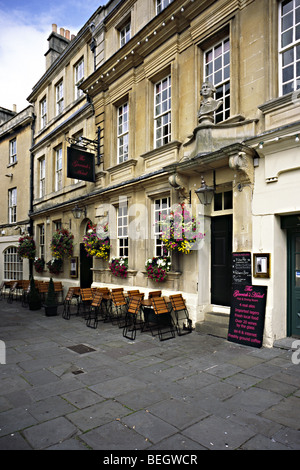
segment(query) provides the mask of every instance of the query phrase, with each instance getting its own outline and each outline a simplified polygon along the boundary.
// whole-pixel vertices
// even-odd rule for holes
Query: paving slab
[[[197,442],[210,450],[233,450],[239,448],[251,438],[255,436],[255,432],[247,427],[216,416],[210,416],[203,420],[182,431],[182,434]]]
[[[149,332],[138,332],[134,342],[122,337],[122,330],[113,324],[100,322],[96,330],[87,328],[83,316],[72,316],[68,322],[60,316],[47,318],[43,311],[30,312],[16,301],[11,304],[0,300],[0,339],[6,343],[7,364],[0,364],[0,450],[140,450],[145,452],[175,450],[270,450],[300,450],[299,428],[300,418],[300,366],[292,363],[292,350],[287,347],[290,342],[284,342],[284,347],[258,349],[232,343],[222,338],[196,333],[162,342]]]
[[[77,428],[64,417],[60,417],[34,426],[32,426],[22,432],[25,438],[29,443],[33,449],[40,450],[45,449],[50,446],[59,443],[68,439],[77,433]]]

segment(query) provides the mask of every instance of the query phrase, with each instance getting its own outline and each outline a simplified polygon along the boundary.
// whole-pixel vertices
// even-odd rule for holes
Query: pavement
[[[149,455],[165,452],[196,455],[199,450],[300,450],[300,352],[291,349],[291,341],[278,342],[277,347],[259,349],[229,342],[225,339],[195,332],[164,341],[148,332],[138,332],[134,341],[124,338],[118,326],[100,322],[97,329],[88,328],[83,317],[74,315],[68,320],[61,318],[62,306],[57,317],[46,317],[43,309],[34,312],[23,307],[18,300],[10,304],[4,298],[0,303],[0,336],[3,362],[0,366],[0,450],[95,450],[110,451],[109,458],[117,458],[115,452],[144,451]]]

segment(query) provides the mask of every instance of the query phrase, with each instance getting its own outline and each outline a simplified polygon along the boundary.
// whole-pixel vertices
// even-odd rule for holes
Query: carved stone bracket
[[[245,152],[241,151],[236,154],[229,157],[229,167],[233,170],[237,172],[237,180],[239,180],[239,183],[253,183],[254,172],[253,163],[253,158]]]
[[[177,191],[179,200],[182,201],[188,200],[189,196],[188,185],[186,181],[182,179],[179,175],[175,173],[169,177],[169,184]]]

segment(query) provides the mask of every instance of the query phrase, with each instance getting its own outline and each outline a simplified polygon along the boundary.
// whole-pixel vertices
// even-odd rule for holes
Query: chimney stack
[[[53,23],[52,26],[52,31],[48,39],[49,44],[49,48],[45,55],[46,59],[46,71],[50,67],[61,54],[68,45],[70,41],[70,31],[60,27],[60,33],[57,32],[57,25]]]

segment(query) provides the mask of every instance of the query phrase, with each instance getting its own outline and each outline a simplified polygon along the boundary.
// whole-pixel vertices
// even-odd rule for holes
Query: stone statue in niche
[[[213,97],[216,90],[214,86],[211,82],[203,82],[200,93],[202,97],[202,101],[197,115],[199,123],[210,122],[210,123],[214,122],[214,113],[219,109],[223,102],[222,100],[215,100]]]

